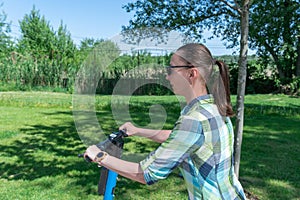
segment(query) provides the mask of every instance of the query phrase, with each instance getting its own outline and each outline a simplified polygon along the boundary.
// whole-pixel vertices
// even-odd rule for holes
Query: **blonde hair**
[[[223,61],[214,60],[210,51],[205,45],[201,44],[192,43],[182,46],[175,52],[186,61],[188,65],[192,65],[198,69],[205,83],[209,93],[213,95],[215,103],[217,106],[219,111],[222,116],[233,116],[234,114],[231,104],[230,96],[229,73],[228,67]]]

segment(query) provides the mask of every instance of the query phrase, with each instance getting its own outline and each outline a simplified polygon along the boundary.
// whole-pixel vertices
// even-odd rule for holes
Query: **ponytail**
[[[230,96],[230,90],[229,71],[228,66],[223,62],[222,61],[214,60],[213,64],[218,66],[218,70],[220,75],[218,79],[213,86],[212,90],[216,105],[218,106],[219,111],[222,116],[227,116],[231,117],[234,116],[234,112],[232,108]]]

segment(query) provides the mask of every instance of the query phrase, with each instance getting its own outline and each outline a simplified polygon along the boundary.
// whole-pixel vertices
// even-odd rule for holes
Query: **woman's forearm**
[[[169,136],[171,132],[171,130],[156,130],[148,129],[138,128],[138,132],[134,135],[145,137],[157,142],[160,143],[164,142]]]
[[[147,184],[146,183],[144,179],[144,174],[139,164],[122,160],[112,156],[108,155],[101,161],[100,165],[105,167],[125,177],[135,181],[139,182],[143,184]]]

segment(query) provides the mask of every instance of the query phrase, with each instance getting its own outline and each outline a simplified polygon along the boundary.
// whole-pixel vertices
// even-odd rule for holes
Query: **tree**
[[[97,40],[93,38],[86,38],[82,40],[79,47],[81,51],[85,51],[88,50],[88,51],[92,49],[98,45],[102,42],[104,42],[104,40],[103,39]]]
[[[11,71],[9,67],[14,60],[14,52],[13,54],[14,48],[14,44],[9,34],[12,30],[10,28],[11,24],[5,20],[7,20],[7,16],[2,10],[0,13],[0,61],[1,59],[0,66],[0,81],[2,81],[6,83],[10,81],[11,81],[13,72]],[[4,3],[0,4],[0,8],[4,5],[2,4]]]
[[[52,59],[54,65],[58,66],[59,71],[58,74],[58,78],[57,82],[62,82],[62,86],[65,87],[69,86],[70,80],[74,81],[73,80],[74,75],[75,75],[78,68],[82,61],[79,56],[79,51],[78,51],[76,46],[71,38],[71,35],[61,20],[61,23],[55,35],[54,46],[56,47],[51,51],[53,52],[50,59]]]
[[[297,54],[296,69],[296,76],[299,77],[300,77],[300,34],[298,35],[297,36],[297,41],[298,39],[297,46]],[[299,28],[300,30],[300,25],[298,26]]]
[[[236,117],[235,137],[234,144],[234,158],[235,174],[239,177],[239,171],[241,151],[242,139],[243,132],[244,116],[244,100],[246,84],[247,70],[247,57],[248,45],[249,23],[249,12],[250,4],[251,0],[242,0],[242,6],[240,7],[237,5],[239,12],[241,16],[240,28],[241,34],[240,48],[239,61],[238,84],[237,92]]]
[[[18,43],[19,50],[23,52],[30,52],[33,57],[37,60],[47,57],[53,57],[53,50],[55,47],[55,33],[53,29],[50,25],[48,21],[46,21],[45,17],[40,15],[39,11],[37,11],[34,6],[30,13],[25,15],[22,21],[19,22],[22,35]]]
[[[77,50],[76,46],[71,38],[71,35],[67,29],[67,27],[61,22],[56,35],[56,41],[55,39],[56,44],[55,47],[56,59],[60,60],[60,61],[65,68],[69,67],[72,63],[73,65],[73,61],[75,58],[75,53]]]
[[[270,63],[276,65],[276,75],[278,76],[281,85],[289,84],[293,78],[300,75],[300,37],[299,39],[300,29],[299,21],[300,19],[300,6],[299,1],[293,0],[276,0],[272,1],[260,0],[255,0],[251,9],[250,28],[250,47],[257,49],[257,51],[264,63]]]
[[[77,56],[78,51],[65,25],[61,22],[57,32],[52,27],[45,17],[40,15],[39,11],[33,7],[30,14],[26,14],[20,22],[19,21],[22,35],[18,43],[18,53],[24,57],[23,61],[27,64],[21,64],[22,68],[26,68],[21,74],[21,79],[25,82],[24,84],[44,86],[51,86],[58,87],[60,86],[67,87],[67,80],[75,74],[81,61]]]
[[[207,29],[212,30],[214,35],[211,37],[220,37],[230,43],[228,46],[235,46],[240,44],[239,69],[238,84],[237,107],[237,111],[235,147],[235,167],[237,176],[238,176],[239,166],[239,159],[241,147],[242,133],[243,129],[244,101],[246,78],[246,71],[248,44],[248,31],[249,11],[251,3],[251,0],[215,0],[201,1],[191,0],[187,1],[181,0],[139,0],[124,6],[127,12],[135,11],[135,15],[127,27],[123,27],[123,32],[134,33],[134,29],[154,28],[158,32],[153,31],[142,33],[154,36],[159,35],[159,30],[175,30],[183,33],[198,40],[202,38],[204,30]]]
[[[83,61],[93,49],[99,45],[103,42],[105,41],[103,39],[99,39],[98,41],[98,39],[90,38],[83,38],[85,39],[81,40],[79,47],[80,55],[80,57],[82,60]]]
[[[13,44],[9,35],[10,31],[10,23],[6,22],[7,16],[4,12],[1,12],[0,15],[0,56],[2,57],[6,57],[8,53],[10,53]],[[4,3],[0,4],[0,8],[1,8],[3,4]]]
[[[18,42],[18,53],[24,58],[19,60],[21,63],[20,78],[25,86],[29,87],[34,86],[58,86],[60,81],[61,69],[59,65],[55,62],[56,60],[55,58],[57,54],[57,39],[54,31],[50,24],[45,18],[46,17],[40,15],[39,11],[37,11],[34,6],[30,13],[25,15],[23,19],[19,21],[21,32],[21,36]]]

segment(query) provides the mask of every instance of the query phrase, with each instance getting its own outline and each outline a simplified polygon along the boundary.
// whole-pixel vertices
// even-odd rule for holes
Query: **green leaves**
[[[26,14],[23,19],[20,23],[20,27],[22,35],[21,39],[19,41],[19,48],[22,49],[22,52],[25,52],[29,50],[36,58],[37,59],[39,59],[45,56],[50,56],[53,45],[52,45],[55,39],[55,34],[53,30],[50,26],[49,24],[44,17],[40,16],[39,11],[34,8],[33,9],[30,14]]]
[[[11,37],[10,38],[9,34],[11,30],[10,29],[10,23],[7,22],[7,17],[5,13],[3,12],[1,12],[0,15],[0,59],[2,59],[8,55],[11,50],[12,46]],[[0,9],[2,6],[2,4],[0,4]]]
[[[282,84],[286,84],[286,81],[290,82],[296,74],[296,60],[300,55],[297,55],[297,44],[297,36],[300,32],[299,28],[300,10],[299,2],[292,0],[281,0],[269,1],[263,0],[265,1],[255,1],[253,4],[253,9],[251,10],[250,27],[249,31],[251,42],[250,44],[252,48],[256,48],[263,61],[275,66],[273,69],[277,71],[277,77]]]
[[[184,1],[180,0],[172,1],[165,0],[155,1],[140,0],[133,3],[129,3],[124,7],[127,12],[135,12],[134,18],[130,22],[129,26],[123,27],[123,31],[138,29],[148,27],[160,28],[182,32],[191,37],[193,37],[197,40],[201,40],[204,29],[213,29],[218,36],[226,37],[225,33],[227,20],[231,20],[238,17],[237,11],[230,7],[222,1],[197,1],[193,0],[189,1]],[[217,30],[221,27],[221,31]],[[234,2],[228,1],[234,4]],[[230,38],[235,38],[231,36]]]

